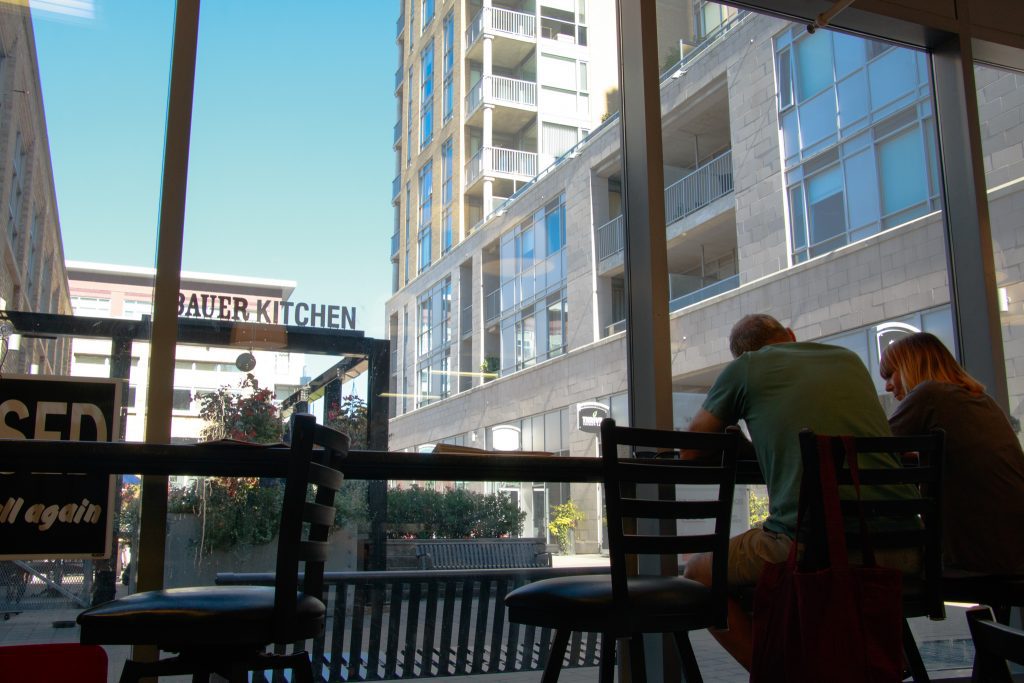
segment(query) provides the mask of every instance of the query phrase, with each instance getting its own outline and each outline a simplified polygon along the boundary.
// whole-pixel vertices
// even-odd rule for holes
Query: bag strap
[[[862,503],[858,458],[853,438],[849,436],[837,437],[817,436],[820,462],[819,469],[830,562],[833,566],[846,566],[848,562],[848,551],[845,539],[845,529],[839,500],[835,458],[833,452],[833,443],[836,439],[841,442],[856,495],[858,520],[862,539],[861,552],[864,566],[877,566]]]

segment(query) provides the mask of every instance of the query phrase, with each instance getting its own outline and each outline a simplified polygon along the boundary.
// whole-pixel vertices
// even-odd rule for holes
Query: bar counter
[[[287,474],[288,447],[225,443],[189,444],[165,444],[49,441],[0,439],[0,472],[95,473],[161,475],[283,477]],[[599,482],[602,476],[600,457],[565,457],[549,455],[517,455],[506,452],[486,452],[467,454],[448,454],[354,450],[349,452],[342,468],[347,478],[365,480],[504,481]],[[743,484],[764,482],[755,461],[740,461],[736,481]]]

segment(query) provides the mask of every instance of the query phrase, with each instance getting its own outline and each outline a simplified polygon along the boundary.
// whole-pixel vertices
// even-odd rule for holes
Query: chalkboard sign
[[[114,493],[114,476],[77,474],[0,474],[0,559],[104,558],[109,556],[111,546]],[[0,438],[12,440],[119,441],[121,393],[121,380],[39,376],[3,376],[0,380]],[[16,441],[6,441],[0,445],[5,450],[18,448]]]

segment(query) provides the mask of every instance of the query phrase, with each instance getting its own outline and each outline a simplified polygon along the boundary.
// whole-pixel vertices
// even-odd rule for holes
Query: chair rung
[[[343,474],[339,471],[319,464],[315,462],[310,462],[309,466],[308,479],[309,483],[329,488],[335,491],[339,489],[344,479]]]
[[[314,432],[314,443],[327,449],[344,455],[348,452],[350,440],[348,435],[328,427],[321,425],[315,425]]]
[[[870,519],[877,516],[903,516],[912,517],[923,514],[929,514],[935,512],[936,505],[934,500],[927,498],[905,499],[873,500],[862,501],[861,505],[866,518]],[[840,506],[843,514],[849,517],[857,518],[857,500],[840,500]]]
[[[720,484],[726,477],[727,470],[715,465],[696,465],[690,461],[668,460],[659,459],[654,462],[645,463],[641,460],[620,461],[616,468],[616,478],[621,482],[698,485],[709,484]]]
[[[859,473],[862,487],[877,485],[909,484],[918,485],[924,480],[934,481],[935,477],[931,473],[931,468],[919,467],[895,467],[890,469],[861,469]],[[845,468],[837,472],[837,480],[840,485],[847,486],[852,485],[849,471]]]
[[[326,562],[329,552],[329,546],[326,542],[308,541],[301,541],[298,547],[298,557],[303,561]]]
[[[717,542],[715,534],[707,534],[705,535],[679,536],[629,535],[623,537],[623,544],[624,552],[628,554],[683,554],[713,551]]]
[[[310,502],[306,502],[303,509],[303,521],[315,524],[331,526],[334,522],[336,514],[335,507]]]
[[[621,513],[623,517],[655,519],[707,519],[716,517],[722,505],[717,501],[686,501],[621,498]]]

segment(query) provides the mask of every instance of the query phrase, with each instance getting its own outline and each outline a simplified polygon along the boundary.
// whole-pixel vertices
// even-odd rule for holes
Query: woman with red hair
[[[984,387],[961,367],[938,338],[928,333],[916,333],[895,341],[885,349],[881,359],[880,372],[888,390],[900,403],[889,419],[894,435],[921,434],[940,427],[946,434],[946,454],[944,476],[943,543],[944,562],[947,567],[990,573],[1024,573],[1024,450],[1005,413],[984,391]]]

